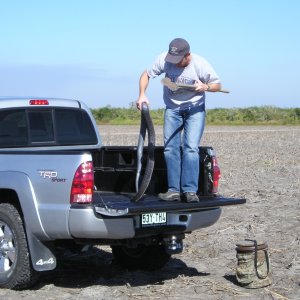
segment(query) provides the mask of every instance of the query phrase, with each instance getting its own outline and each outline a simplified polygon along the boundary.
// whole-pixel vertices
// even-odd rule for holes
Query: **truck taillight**
[[[81,164],[77,169],[74,176],[72,184],[71,191],[70,202],[73,203],[91,203],[92,201],[93,192],[94,184],[94,178],[93,165],[92,161],[88,161]]]
[[[218,186],[219,180],[221,176],[221,174],[220,169],[218,165],[217,159],[214,155],[212,158],[213,174],[213,184],[212,193],[217,193],[218,191]]]

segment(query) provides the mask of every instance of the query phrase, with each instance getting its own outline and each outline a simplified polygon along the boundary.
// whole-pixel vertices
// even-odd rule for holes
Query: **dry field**
[[[44,274],[42,281],[32,290],[19,292],[0,289],[0,299],[164,299],[300,299],[300,136],[300,127],[207,127],[201,145],[212,145],[216,150],[222,173],[220,185],[220,193],[227,196],[247,197],[246,205],[224,208],[220,220],[213,226],[186,236],[184,252],[173,257],[166,267],[157,272],[150,273],[125,271],[113,264],[109,247],[95,248],[83,258],[74,257],[50,274]],[[250,290],[240,287],[235,280],[236,255],[235,244],[247,237],[268,243],[271,262],[273,285],[263,288]],[[100,126],[104,145],[136,145],[139,128],[133,126]],[[157,144],[162,144],[162,128],[157,126]]]

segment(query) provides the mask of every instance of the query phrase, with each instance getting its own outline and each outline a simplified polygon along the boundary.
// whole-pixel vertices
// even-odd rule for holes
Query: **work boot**
[[[175,191],[169,191],[165,193],[162,193],[158,194],[158,196],[161,200],[168,201],[180,201],[180,193]]]
[[[199,199],[196,193],[194,192],[185,192],[183,195],[183,201],[189,203],[195,202],[199,202]]]

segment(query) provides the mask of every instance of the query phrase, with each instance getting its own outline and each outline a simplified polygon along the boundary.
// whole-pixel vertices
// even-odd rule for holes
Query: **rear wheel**
[[[112,246],[112,252],[115,259],[122,267],[130,270],[134,270],[138,269],[151,271],[161,269],[170,259],[171,255],[166,252],[165,246],[161,245],[154,245],[148,246],[140,245],[135,248],[130,248],[123,246]]]
[[[0,287],[11,289],[21,289],[30,287],[37,279],[37,273],[32,269],[27,242],[22,219],[17,209],[13,205],[6,203],[1,203],[0,206]]]

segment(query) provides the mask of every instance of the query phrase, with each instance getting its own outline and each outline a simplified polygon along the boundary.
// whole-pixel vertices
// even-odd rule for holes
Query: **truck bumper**
[[[71,235],[75,238],[94,239],[124,239],[133,238],[141,236],[148,236],[167,233],[183,233],[210,226],[217,222],[221,214],[221,208],[216,208],[198,211],[180,212],[167,212],[167,219],[166,223],[153,226],[143,227],[141,224],[141,214],[116,217],[112,217],[102,216],[96,213],[93,208],[71,208],[69,218],[69,227]]]

